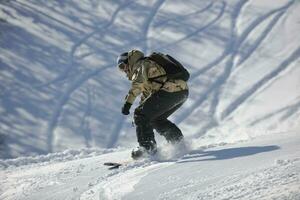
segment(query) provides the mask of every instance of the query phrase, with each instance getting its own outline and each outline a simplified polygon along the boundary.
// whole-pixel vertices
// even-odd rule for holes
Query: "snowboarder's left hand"
[[[122,112],[124,115],[128,115],[131,113],[129,111],[132,105],[133,104],[131,104],[127,102],[126,102],[122,108]]]

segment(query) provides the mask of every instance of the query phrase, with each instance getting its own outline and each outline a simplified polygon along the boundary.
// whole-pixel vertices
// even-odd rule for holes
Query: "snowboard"
[[[126,162],[105,162],[104,165],[110,167],[107,169],[111,170],[120,168],[121,166],[125,166],[124,165],[129,163],[129,161],[124,161]]]
[[[146,165],[153,161],[155,161],[157,160],[156,157],[155,157],[148,155],[146,156],[144,156],[138,159],[129,158],[128,160],[118,161],[111,161],[103,163],[103,165],[108,166],[108,168],[109,170],[118,169],[121,167],[132,166],[130,165],[137,166],[141,166]]]
[[[180,154],[176,153],[172,153],[173,156],[170,157],[170,155],[166,156],[163,151],[159,148],[158,149],[157,153],[153,155],[149,154],[146,154],[137,159],[130,158],[126,160],[116,161],[110,161],[103,163],[106,167],[107,165],[109,170],[118,169],[122,167],[130,167],[128,168],[142,166],[148,165],[154,162],[154,163],[161,162],[176,162],[182,157],[189,152],[185,150],[183,154],[180,150]],[[178,148],[173,146],[175,145],[172,145],[173,151],[177,149]],[[184,149],[187,149],[185,146],[184,145]]]
[[[111,170],[114,169],[118,169],[122,166],[126,166],[130,164],[131,163],[141,163],[148,162],[154,159],[155,158],[155,154],[153,155],[145,153],[145,154],[140,156],[139,158],[135,158],[131,157],[132,158],[124,161],[117,162],[119,161],[115,162],[107,162],[103,163],[104,165],[110,167],[107,169]]]

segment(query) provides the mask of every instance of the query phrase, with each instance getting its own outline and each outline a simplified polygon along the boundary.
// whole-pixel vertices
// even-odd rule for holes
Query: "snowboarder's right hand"
[[[131,113],[129,111],[132,105],[133,104],[131,104],[127,102],[126,102],[122,108],[122,112],[124,115],[128,115]]]

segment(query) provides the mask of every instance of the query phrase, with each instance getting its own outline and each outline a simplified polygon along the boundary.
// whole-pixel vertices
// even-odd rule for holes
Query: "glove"
[[[131,104],[127,102],[123,105],[122,109],[122,113],[125,115],[129,115],[131,113],[129,111],[132,105],[133,104]]]

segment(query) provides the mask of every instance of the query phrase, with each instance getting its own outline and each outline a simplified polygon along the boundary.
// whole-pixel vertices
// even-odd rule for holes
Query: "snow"
[[[61,158],[46,164],[42,156],[35,158],[41,162],[19,163],[19,166],[7,165],[10,166],[1,171],[1,199],[123,199],[232,199],[299,199],[300,179],[300,154],[299,145],[300,139],[299,132],[296,133],[279,133],[272,136],[267,135],[250,140],[235,144],[231,144],[208,148],[198,148],[190,151],[180,158],[161,160],[165,154],[161,153],[161,159],[143,160],[129,163],[117,170],[109,170],[102,163],[109,161],[127,161],[130,151],[118,149],[114,152],[70,160],[65,156],[61,155],[51,156]],[[74,156],[72,152],[65,153]]]
[[[0,6],[0,199],[173,199],[300,199],[300,135],[300,33],[300,3],[296,0],[264,0],[200,1],[196,0],[176,1],[155,0],[147,1],[138,0],[110,1],[83,0],[79,2],[65,1],[2,0]],[[131,149],[136,145],[135,131],[131,124],[132,114],[128,117],[121,116],[120,110],[129,85],[124,76],[115,68],[115,59],[119,54],[133,48],[138,48],[145,52],[160,51],[171,54],[183,63],[192,74],[189,81],[190,95],[188,101],[170,118],[178,124],[185,136],[185,144],[170,145],[160,136],[156,136],[160,152],[156,157],[133,162],[129,157]],[[102,164],[109,161],[123,161],[127,164],[115,170],[110,170]]]

